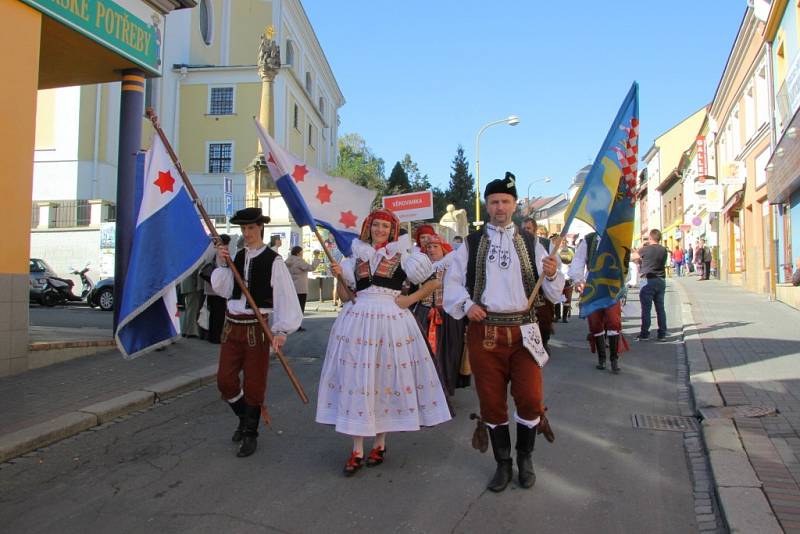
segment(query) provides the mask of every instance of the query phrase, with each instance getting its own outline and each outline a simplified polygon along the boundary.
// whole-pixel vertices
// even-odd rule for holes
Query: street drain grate
[[[633,428],[682,432],[698,431],[698,423],[696,419],[691,417],[655,415],[635,414],[631,414],[631,420]]]

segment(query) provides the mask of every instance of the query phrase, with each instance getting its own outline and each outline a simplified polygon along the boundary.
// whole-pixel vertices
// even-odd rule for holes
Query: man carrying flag
[[[622,105],[582,187],[567,208],[563,236],[574,218],[579,218],[596,229],[578,246],[567,276],[572,280],[581,294],[580,317],[588,320],[590,349],[598,354],[597,369],[605,370],[607,338],[612,372],[619,373],[618,355],[628,349],[627,342],[621,334],[621,308],[619,300],[622,295],[627,274],[633,230],[638,150],[638,84],[634,82]]]
[[[223,328],[217,382],[220,393],[240,420],[231,440],[240,443],[237,457],[246,457],[253,454],[257,447],[258,426],[265,395],[267,374],[269,370],[269,346],[257,319],[240,287],[234,284],[234,275],[227,266],[230,256],[226,245],[220,244],[218,248],[218,267],[212,272],[211,281],[214,292],[228,300],[225,324]],[[281,257],[264,243],[264,226],[270,219],[262,214],[261,208],[247,208],[236,212],[229,222],[240,226],[246,246],[236,254],[233,264],[242,276],[262,315],[272,314],[273,349],[279,350],[285,342],[288,334],[297,330],[302,321],[302,313],[289,271]],[[240,383],[240,372],[244,378]]]

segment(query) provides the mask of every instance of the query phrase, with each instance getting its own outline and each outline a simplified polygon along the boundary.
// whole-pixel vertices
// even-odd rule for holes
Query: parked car
[[[47,285],[47,279],[52,278],[57,278],[55,271],[44,260],[36,258],[30,258],[29,263],[29,301],[43,304],[44,289]]]
[[[98,307],[105,311],[109,311],[113,310],[114,304],[114,278],[107,278],[98,281],[90,291],[87,296],[87,303],[93,307]]]

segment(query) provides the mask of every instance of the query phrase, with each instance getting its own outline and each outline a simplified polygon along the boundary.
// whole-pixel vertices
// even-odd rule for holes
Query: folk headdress
[[[453,251],[453,247],[438,234],[433,234],[429,240],[427,245],[440,245],[445,255]]]
[[[421,247],[421,237],[424,235],[437,235],[434,229],[431,225],[427,224],[423,224],[416,229],[414,237],[418,247]]]
[[[373,222],[375,219],[387,221],[391,223],[391,228],[388,242],[396,241],[399,235],[400,223],[395,214],[391,211],[385,208],[381,208],[373,211],[366,217],[362,225],[361,233],[359,239],[364,242],[371,242],[371,236],[370,229]]]

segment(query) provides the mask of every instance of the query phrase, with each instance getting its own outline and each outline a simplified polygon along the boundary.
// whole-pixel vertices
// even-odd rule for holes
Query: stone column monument
[[[270,136],[274,136],[274,108],[273,83],[280,67],[280,48],[273,38],[275,33],[273,27],[269,25],[261,36],[257,64],[258,72],[262,82],[262,88],[259,113],[259,121],[265,128]],[[256,156],[246,171],[246,194],[248,202],[258,196],[268,196],[277,190],[266,165],[263,150],[259,141],[258,151]]]

